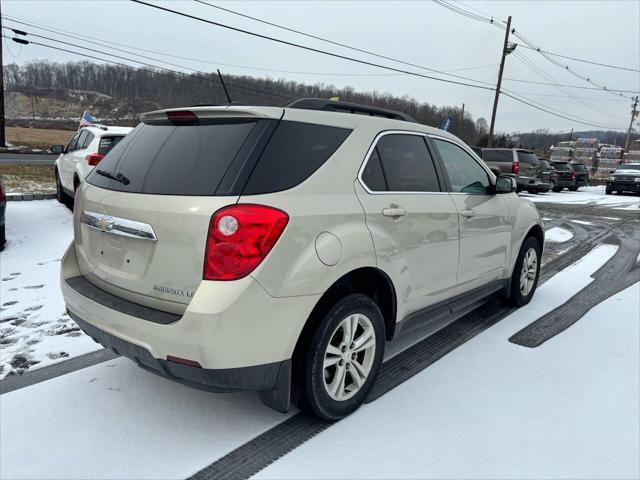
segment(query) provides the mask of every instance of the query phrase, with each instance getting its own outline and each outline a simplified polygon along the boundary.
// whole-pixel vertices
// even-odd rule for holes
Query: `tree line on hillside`
[[[57,90],[71,90],[95,92],[120,100],[126,99],[149,102],[161,108],[168,108],[189,105],[227,104],[226,96],[216,73],[204,73],[184,74],[165,70],[128,68],[123,66],[85,61],[61,63],[40,60],[19,65],[14,63],[4,67],[5,85],[8,90],[29,92],[44,91],[53,96]],[[463,116],[460,106],[437,106],[419,101],[407,95],[399,97],[386,92],[358,92],[352,87],[339,88],[321,83],[311,85],[279,78],[225,75],[224,79],[233,103],[261,105],[282,105],[292,99],[306,97],[328,98],[337,97],[341,100],[397,110],[405,112],[423,124],[439,127],[447,117],[451,118],[449,130],[471,145],[486,146],[488,123],[484,118],[475,119],[466,111]],[[544,152],[551,145],[565,139],[561,135],[539,130],[531,133],[520,133],[517,137],[501,134],[494,141],[494,146],[528,146]]]

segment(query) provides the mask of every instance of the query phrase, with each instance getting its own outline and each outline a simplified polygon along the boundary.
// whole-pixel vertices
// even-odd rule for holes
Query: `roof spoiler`
[[[389,109],[358,104],[354,103],[337,101],[317,98],[300,98],[287,103],[282,107],[289,108],[329,111],[344,113],[362,114],[367,115],[418,123],[415,119],[405,113]]]

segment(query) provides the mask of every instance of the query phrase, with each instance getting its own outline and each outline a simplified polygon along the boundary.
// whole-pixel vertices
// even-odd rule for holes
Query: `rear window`
[[[553,164],[557,170],[564,171],[570,171],[571,169],[571,168],[567,163],[561,162],[554,162],[554,164]]]
[[[518,158],[520,163],[525,163],[530,165],[537,166],[539,165],[539,161],[537,156],[533,153],[529,152],[519,151],[517,152]]]
[[[486,162],[513,162],[513,154],[512,150],[502,150],[482,149],[482,159]]]
[[[311,175],[327,161],[350,134],[352,130],[328,126],[288,121],[281,121],[256,166],[243,191],[244,195],[262,194],[285,190],[296,186]]]
[[[105,155],[119,142],[125,137],[119,134],[118,136],[106,136],[100,137],[98,148],[98,153]]]
[[[585,172],[586,170],[584,165],[580,164],[572,164],[573,169],[577,172]]]
[[[196,125],[140,124],[130,133],[117,143],[87,178],[91,184],[114,190],[137,193],[176,195],[213,195],[222,178],[244,142],[256,125],[256,120],[236,119],[238,120]],[[102,176],[99,172],[122,176],[129,180],[127,184]]]

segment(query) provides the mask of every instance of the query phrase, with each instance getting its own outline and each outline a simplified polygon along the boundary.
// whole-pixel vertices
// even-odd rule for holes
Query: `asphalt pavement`
[[[0,164],[4,163],[5,164],[32,165],[48,165],[53,166],[58,155],[46,154],[30,154],[8,153],[0,153]]]

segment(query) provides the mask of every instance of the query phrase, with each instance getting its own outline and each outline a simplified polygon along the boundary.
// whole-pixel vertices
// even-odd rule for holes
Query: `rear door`
[[[356,185],[356,192],[365,212],[367,225],[372,235],[379,266],[390,275],[397,289],[398,301],[407,314],[453,296],[457,285],[456,277],[459,249],[457,210],[450,196],[443,190],[437,169],[423,135],[400,132],[390,132],[379,135],[370,150]]]
[[[73,155],[78,143],[79,138],[83,132],[79,130],[71,139],[67,145],[58,162],[58,171],[61,182],[64,188],[69,191],[73,192],[73,172],[74,168]]]
[[[437,137],[429,137],[436,148],[450,187],[451,195],[460,216],[460,258],[457,275],[459,284],[458,293],[462,293],[493,282],[505,277],[511,252],[511,234],[514,221],[502,196],[492,193],[492,184],[488,173],[481,165],[465,148],[449,139]]]
[[[245,164],[261,151],[261,142],[277,124],[277,120],[244,116],[232,117],[227,111],[224,118],[204,118],[187,121],[152,120],[141,124],[115,146],[87,177],[87,184],[76,205],[75,240],[81,272],[93,283],[124,298],[149,306],[179,313],[183,310],[202,279],[205,247],[211,215],[220,208],[236,203],[244,181],[237,164]]]

